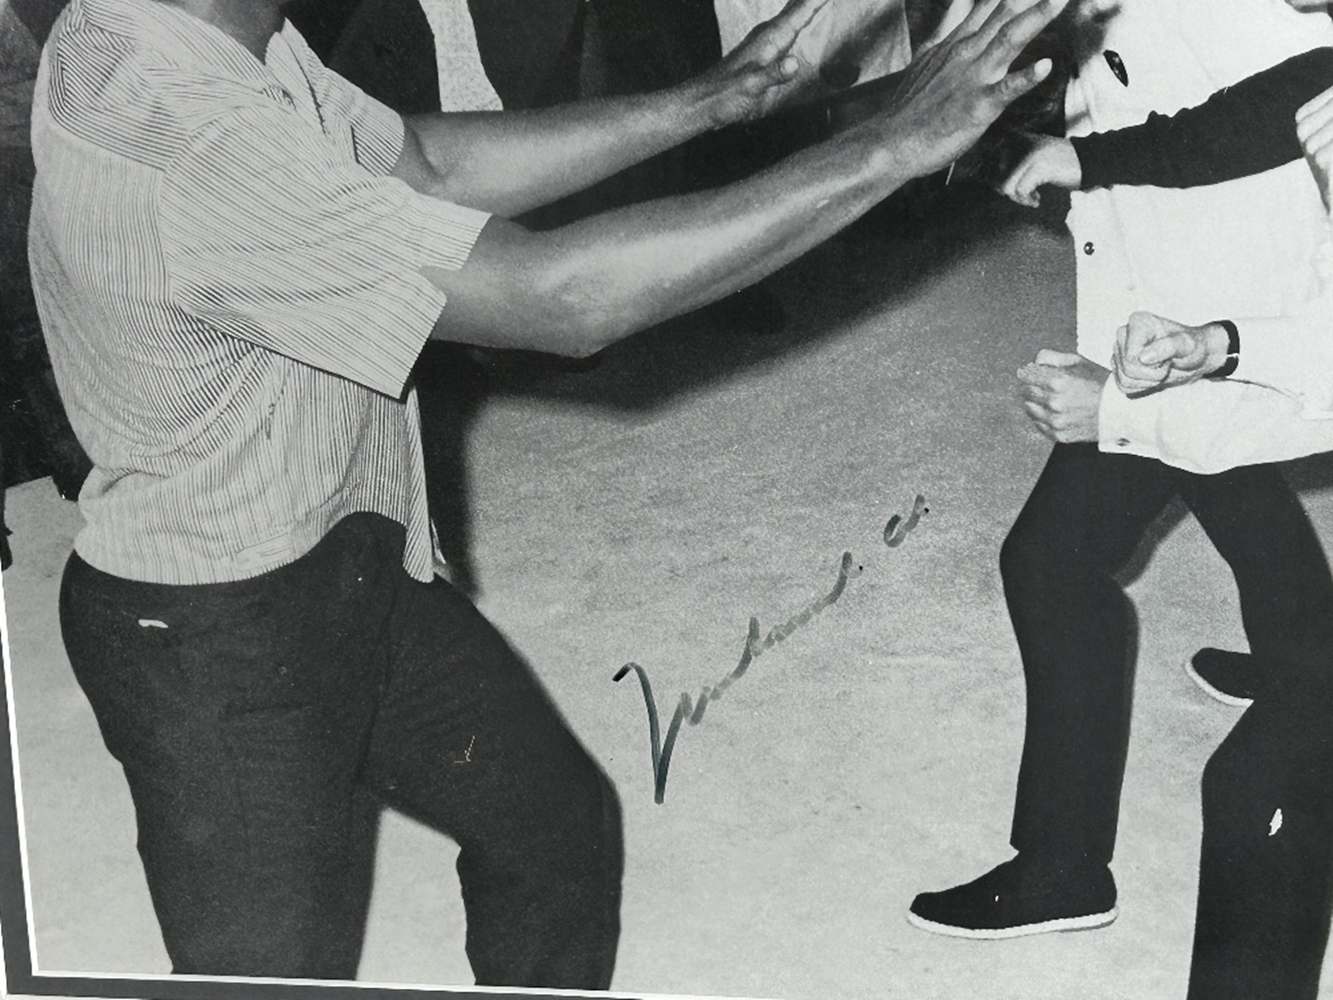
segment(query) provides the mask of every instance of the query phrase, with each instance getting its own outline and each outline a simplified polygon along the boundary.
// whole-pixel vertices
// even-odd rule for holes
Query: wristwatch
[[[1225,319],[1212,321],[1224,328],[1228,335],[1228,343],[1226,356],[1223,364],[1205,377],[1212,379],[1224,379],[1232,375],[1238,367],[1240,346],[1239,332],[1234,322]]]

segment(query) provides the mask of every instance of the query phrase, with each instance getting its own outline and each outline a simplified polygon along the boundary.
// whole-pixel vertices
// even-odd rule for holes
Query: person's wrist
[[[693,131],[700,133],[725,127],[740,120],[744,103],[739,92],[739,83],[732,75],[722,72],[720,64],[665,91],[676,104],[680,114],[680,121]]]
[[[1239,358],[1239,333],[1234,323],[1228,320],[1220,320],[1209,323],[1204,327],[1205,359],[1203,370],[1208,379],[1223,379],[1229,377],[1237,369]]]
[[[1066,176],[1068,181],[1068,190],[1081,190],[1083,171],[1082,163],[1075,146],[1067,137],[1058,140],[1060,144],[1061,154],[1065,161]]]
[[[867,165],[864,171],[854,166],[853,171],[867,174],[887,194],[911,181],[948,168],[950,161],[931,148],[929,140],[912,137],[904,133],[886,140],[881,130],[864,127],[855,127],[839,138],[844,149],[855,147],[860,149],[863,155],[849,157],[848,162],[855,164],[863,162]]]

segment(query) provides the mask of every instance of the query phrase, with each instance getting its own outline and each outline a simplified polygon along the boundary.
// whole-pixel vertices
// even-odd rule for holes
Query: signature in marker
[[[663,804],[670,761],[682,723],[688,721],[691,726],[700,725],[709,702],[719,700],[732,683],[744,675],[755,658],[787,638],[840,598],[849,580],[861,574],[863,567],[855,563],[851,552],[843,552],[836,582],[831,590],[782,624],[774,627],[761,640],[758,618],[751,616],[745,643],[737,666],[714,686],[704,685],[695,702],[687,692],[682,692],[663,741],[661,737],[659,716],[650,680],[645,669],[637,663],[628,662],[615,673],[612,680],[619,683],[632,669],[639,679],[648,715],[655,803]],[[884,543],[893,549],[900,545],[928,511],[924,497],[917,494],[912,512],[905,521],[896,513],[886,524],[883,534]]]

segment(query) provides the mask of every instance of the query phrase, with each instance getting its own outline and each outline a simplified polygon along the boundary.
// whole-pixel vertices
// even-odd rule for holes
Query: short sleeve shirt
[[[389,175],[404,142],[401,118],[322,65],[289,23],[272,37],[263,63],[217,28],[154,0],[72,0],[42,54],[33,111],[33,148],[38,170],[28,242],[34,285],[56,377],[73,426],[95,466],[79,497],[86,523],[74,547],[98,569],[131,579],[180,584],[219,582],[255,576],[300,557],[346,514],[368,510],[396,519],[408,530],[403,565],[417,579],[430,579],[434,566],[415,397],[408,384],[411,367],[445,306],[445,295],[422,276],[422,267],[460,268],[487,218],[485,213],[422,196]]]

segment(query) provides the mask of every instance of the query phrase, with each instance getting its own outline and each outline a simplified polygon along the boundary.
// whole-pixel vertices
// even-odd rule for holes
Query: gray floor
[[[1042,346],[1068,346],[1073,295],[1068,250],[1060,233],[993,209],[914,239],[877,236],[830,245],[774,282],[792,320],[785,334],[762,339],[679,322],[613,349],[596,372],[516,378],[487,405],[473,436],[481,606],[530,659],[577,731],[619,785],[626,813],[629,858],[617,990],[785,998],[1170,998],[1183,996],[1193,912],[1201,766],[1238,714],[1204,698],[1178,666],[1199,643],[1242,644],[1233,584],[1192,520],[1168,523],[1152,562],[1130,587],[1142,620],[1139,679],[1117,862],[1122,917],[1107,930],[996,943],[952,941],[913,930],[903,917],[913,893],[971,877],[1003,858],[1023,716],[1020,673],[1000,594],[995,551],[1049,450],[1016,405],[1013,372]],[[39,968],[45,971],[165,972],[167,967],[137,863],[128,797],[66,664],[55,627],[55,589],[79,516],[42,481],[9,491],[16,566],[4,575]],[[393,815],[384,822],[363,981],[469,983],[450,843]],[[663,713],[734,667],[752,614],[766,632],[830,590],[844,549],[864,567],[838,602],[763,656],[696,727],[681,732],[663,805],[654,805],[645,711],[637,685],[610,678],[629,659],[649,670]],[[1330,465],[1316,460],[1295,470],[1321,531],[1333,526]],[[900,548],[886,548],[881,531],[922,492],[931,511]]]

